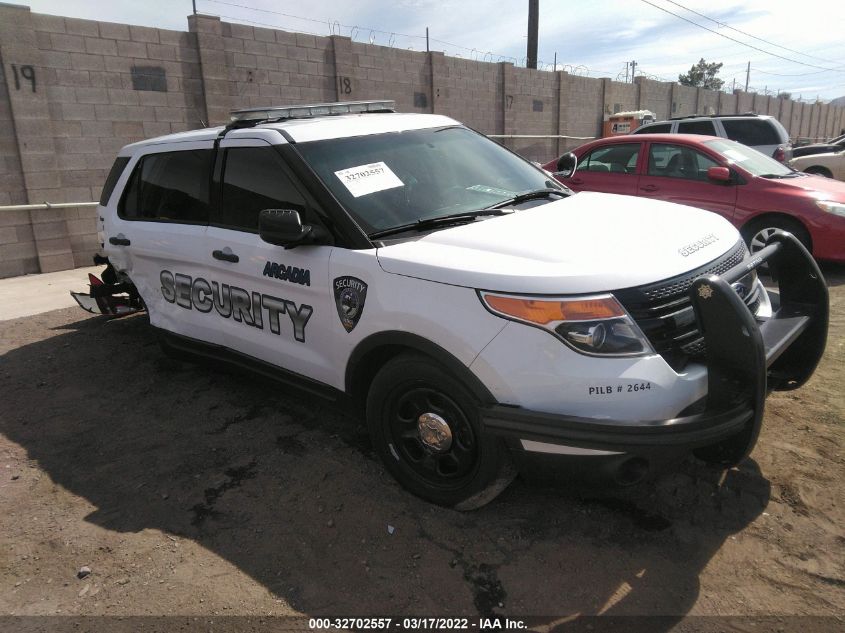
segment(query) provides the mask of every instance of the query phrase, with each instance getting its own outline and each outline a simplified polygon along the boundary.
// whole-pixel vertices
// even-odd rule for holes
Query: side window
[[[115,161],[107,177],[102,190],[100,200],[100,206],[107,206],[117,182],[122,174],[129,161],[129,157],[118,157]]]
[[[594,150],[579,163],[578,171],[605,172],[631,174],[635,173],[638,154],[640,147],[640,143],[627,143],[605,146]]]
[[[691,148],[679,145],[652,143],[649,150],[649,156],[648,175],[653,176],[676,178],[691,180],[707,181],[707,171],[710,167],[718,166],[718,163],[701,153]]]
[[[156,220],[184,223],[207,223],[209,214],[209,192],[213,150],[187,150],[146,155],[139,161],[129,182],[120,206],[119,215],[125,219]]]
[[[662,123],[638,128],[634,131],[635,134],[654,133],[671,133],[671,123]]]
[[[290,179],[276,150],[269,147],[254,147],[232,148],[226,150],[224,165],[220,214],[214,223],[228,227],[257,232],[260,211],[266,209],[294,209],[303,214],[305,209],[305,201]]]
[[[767,120],[753,119],[727,119],[722,119],[722,124],[728,138],[749,146],[770,145],[777,145],[782,142],[776,127]]]
[[[692,134],[716,136],[716,132],[713,122],[709,120],[701,120],[697,121],[683,121],[678,123],[678,133],[687,134]]]

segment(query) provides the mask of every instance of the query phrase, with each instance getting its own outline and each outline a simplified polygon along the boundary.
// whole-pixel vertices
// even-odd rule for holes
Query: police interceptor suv
[[[350,396],[363,404],[373,444],[389,471],[410,491],[436,503],[464,509],[480,506],[501,491],[520,468],[578,459],[609,472],[621,483],[632,483],[688,454],[725,467],[742,460],[755,446],[769,390],[797,388],[811,376],[826,344],[828,305],[826,285],[812,257],[792,235],[778,231],[752,260],[736,229],[716,214],[666,202],[600,193],[573,194],[541,169],[446,116],[394,113],[391,101],[338,103],[238,111],[226,127],[189,131],[123,147],[108,178],[99,209],[107,273],[78,298],[82,307],[115,315],[146,309],[167,350],[220,358],[273,375],[329,397]],[[769,294],[755,273],[763,263],[777,278],[780,293]]]

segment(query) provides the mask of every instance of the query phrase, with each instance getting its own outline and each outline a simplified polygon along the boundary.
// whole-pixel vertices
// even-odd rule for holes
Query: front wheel
[[[372,442],[389,472],[409,491],[431,502],[461,510],[470,510],[483,506],[497,496],[516,476],[506,448],[500,440],[485,433],[480,422],[479,403],[469,390],[443,367],[427,357],[414,354],[403,354],[387,362],[374,378],[367,397],[366,416]]]
[[[787,217],[772,216],[754,219],[744,227],[741,232],[751,253],[756,253],[764,248],[768,239],[778,230],[782,230],[791,233],[810,251],[812,249],[810,236],[805,227],[800,222]]]

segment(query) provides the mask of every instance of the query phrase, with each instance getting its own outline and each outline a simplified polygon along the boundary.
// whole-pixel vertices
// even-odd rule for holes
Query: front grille
[[[704,340],[698,328],[688,291],[695,279],[703,275],[720,275],[742,262],[749,252],[741,240],[729,252],[700,268],[666,280],[642,286],[615,291],[614,294],[637,323],[654,348],[676,371],[680,371],[689,361],[703,358],[706,351]],[[753,314],[762,301],[755,282],[756,274],[752,273],[744,280],[749,292],[743,299]]]

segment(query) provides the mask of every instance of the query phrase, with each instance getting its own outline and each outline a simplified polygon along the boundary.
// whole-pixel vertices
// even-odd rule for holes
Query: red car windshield
[[[718,153],[727,160],[741,167],[754,176],[772,178],[790,177],[799,173],[792,169],[754,149],[733,141],[725,139],[706,140],[704,144]]]

